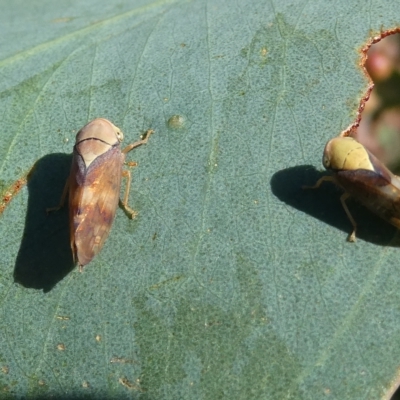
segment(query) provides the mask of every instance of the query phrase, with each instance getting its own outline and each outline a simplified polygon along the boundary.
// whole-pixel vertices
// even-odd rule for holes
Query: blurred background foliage
[[[357,131],[357,139],[362,143],[386,165],[389,169],[398,174],[400,173],[400,33],[389,36],[377,43],[371,46],[368,52],[368,58],[365,66],[375,85],[371,93],[370,98],[366,104],[362,117],[360,125]]]
[[[368,58],[365,66],[375,85],[367,102],[364,110],[359,128],[357,130],[357,138],[391,170],[397,174],[400,174],[400,33],[389,36],[377,43],[371,46],[368,52]],[[396,400],[400,400],[400,389],[398,389],[391,399]]]

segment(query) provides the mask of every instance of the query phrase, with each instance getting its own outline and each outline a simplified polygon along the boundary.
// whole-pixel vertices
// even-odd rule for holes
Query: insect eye
[[[327,154],[325,154],[323,155],[323,159],[322,161],[325,168],[328,169],[330,166],[330,159]]]

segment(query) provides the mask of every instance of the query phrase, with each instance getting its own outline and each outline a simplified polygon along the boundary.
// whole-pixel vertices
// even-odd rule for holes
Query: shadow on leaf
[[[46,208],[58,206],[64,186],[69,173],[71,162],[71,155],[61,154],[50,154],[38,160],[28,177],[28,189],[29,195],[27,212],[23,237],[16,261],[14,272],[14,280],[27,288],[43,289],[44,292],[48,292],[74,268],[69,242],[68,207],[63,207],[58,211],[47,215]]]
[[[271,189],[275,196],[285,203],[322,221],[344,232],[344,241],[352,229],[351,224],[346,215],[340,201],[340,197],[343,191],[335,185],[331,183],[323,183],[319,189],[303,189],[302,186],[313,186],[327,172],[319,172],[313,166],[306,165],[289,168],[276,172],[271,179]],[[380,245],[386,245],[400,247],[400,242],[396,235],[397,229],[374,214],[358,203],[350,199],[346,202],[357,224],[357,239]]]

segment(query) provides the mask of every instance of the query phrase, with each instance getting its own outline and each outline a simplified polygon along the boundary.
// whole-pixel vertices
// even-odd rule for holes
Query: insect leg
[[[129,194],[131,182],[131,174],[129,170],[125,170],[123,171],[122,172],[122,177],[127,178],[126,186],[123,200],[119,200],[120,207],[123,208],[124,212],[132,219],[133,219],[139,214],[127,205],[129,197]]]
[[[336,181],[335,176],[329,175],[328,175],[321,177],[316,183],[316,184],[312,186],[302,186],[302,189],[316,189],[320,187],[323,182],[331,182],[336,183]]]
[[[355,242],[356,240],[356,231],[357,225],[350,212],[346,204],[346,200],[351,196],[347,193],[343,193],[341,197],[340,196],[340,200],[345,211],[350,221],[353,226],[353,230],[351,234],[349,235],[348,240],[350,242]]]
[[[69,178],[68,178],[65,184],[60,201],[59,205],[55,207],[47,208],[46,207],[46,212],[47,214],[54,211],[57,211],[62,208],[65,202],[66,198],[69,188]]]
[[[131,175],[129,170],[125,170],[121,172],[123,177],[127,178],[126,188],[123,200],[120,199],[119,202],[120,207],[122,207],[127,215],[132,219],[136,217],[138,213],[132,209],[127,205],[128,201],[131,181]],[[143,144],[146,144],[151,134],[154,133],[154,130],[150,129],[144,133],[144,138],[125,147],[122,151],[123,154],[126,154],[135,148]],[[131,166],[136,166],[138,163],[130,163]]]
[[[126,154],[135,148],[143,144],[146,144],[151,134],[155,131],[150,129],[146,131],[144,135],[144,139],[142,139],[127,146],[122,150],[122,153]]]

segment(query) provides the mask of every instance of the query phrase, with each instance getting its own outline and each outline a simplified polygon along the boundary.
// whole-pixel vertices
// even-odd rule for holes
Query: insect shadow
[[[340,201],[340,197],[343,191],[332,183],[324,183],[319,189],[303,189],[303,186],[312,186],[327,173],[318,171],[312,166],[305,165],[292,167],[276,172],[271,179],[271,188],[274,195],[286,204],[310,215],[344,232],[343,241],[352,230],[352,226],[344,211]],[[379,245],[398,247],[400,246],[400,240],[396,237],[397,229],[377,216],[367,209],[350,198],[347,202],[352,215],[357,224],[357,238],[369,242]]]
[[[23,236],[17,257],[14,272],[14,281],[28,288],[43,289],[44,292],[48,292],[74,268],[73,260],[69,242],[68,207],[64,207],[48,216],[45,209],[59,204],[61,194],[70,169],[72,155],[55,153],[47,155],[37,161],[28,178],[28,205]]]

